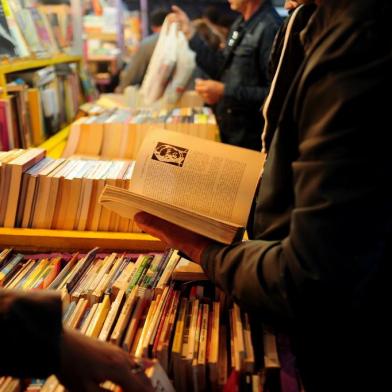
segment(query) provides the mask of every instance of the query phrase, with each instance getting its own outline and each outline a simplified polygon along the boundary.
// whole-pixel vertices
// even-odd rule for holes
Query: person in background
[[[192,21],[195,31],[203,40],[207,44],[209,48],[215,51],[220,51],[225,44],[225,41],[221,35],[217,34],[217,31],[214,27],[209,21],[204,18],[199,18]],[[197,64],[194,73],[188,85],[188,89],[195,90],[195,84],[196,80],[201,79],[209,79],[209,75],[199,66]]]
[[[0,335],[2,336],[0,362],[0,376],[4,375],[20,378],[45,378],[54,373],[68,391],[99,391],[101,382],[109,380],[120,386],[124,392],[139,391],[149,392],[154,390],[144,373],[143,366],[149,366],[148,361],[141,365],[137,363],[124,351],[113,345],[90,338],[62,326],[62,302],[59,294],[53,291],[48,290],[41,292],[26,292],[4,289],[0,289]]]
[[[195,30],[187,15],[179,8],[173,5],[173,12],[170,17],[171,21],[179,23],[180,27],[189,41],[190,48],[196,52],[196,64],[210,77],[205,80],[196,80],[196,90],[201,96],[205,102],[213,107],[219,127],[222,142],[256,150],[261,150],[261,131],[263,127],[263,119],[259,109],[268,91],[268,77],[267,72],[269,56],[274,37],[281,23],[281,19],[269,0],[229,0],[231,9],[241,14],[233,25],[226,46],[222,52],[211,49]]]
[[[135,218],[141,229],[159,238],[172,247],[178,248],[191,259],[201,264],[209,278],[252,315],[289,334],[305,389],[309,392],[383,391],[390,380],[390,364],[385,354],[391,344],[390,289],[392,246],[392,208],[390,142],[390,104],[385,98],[392,89],[392,36],[389,21],[392,10],[392,3],[388,0],[317,0],[318,6],[303,35],[305,57],[288,91],[269,150],[257,198],[254,229],[255,239],[226,246],[145,213],[138,213]]]
[[[221,38],[222,42],[222,46],[226,42],[228,34],[230,29],[221,23],[222,15],[220,11],[216,6],[210,5],[203,10],[202,17],[201,19],[208,23],[210,27],[214,32],[217,35]]]
[[[116,93],[123,93],[126,86],[141,85],[148,67],[151,58],[159,37],[159,33],[161,29],[168,12],[164,9],[159,8],[154,10],[151,14],[150,19],[151,27],[153,34],[147,37],[142,40],[139,47],[135,53],[131,58],[130,61],[121,72],[119,78],[119,84],[116,89]]]

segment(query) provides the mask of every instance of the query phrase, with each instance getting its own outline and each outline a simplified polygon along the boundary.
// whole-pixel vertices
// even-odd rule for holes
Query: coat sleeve
[[[310,60],[297,89],[296,102],[291,108],[298,130],[298,154],[288,166],[291,173],[294,204],[291,211],[288,235],[276,241],[255,240],[229,246],[213,245],[203,253],[202,263],[210,278],[246,308],[252,311],[290,319],[298,312],[302,315],[319,313],[325,317],[339,310],[343,316],[362,308],[365,302],[382,288],[378,281],[390,258],[391,214],[391,193],[387,178],[391,179],[388,134],[382,124],[389,124],[388,105],[383,98],[391,87],[390,56],[385,48],[372,42],[367,32],[346,34],[347,40],[336,46],[331,36],[330,46],[320,46]],[[269,175],[274,164],[273,149],[266,164],[261,187],[274,184]],[[277,149],[276,137],[272,148]],[[342,39],[338,35],[335,42]]]
[[[1,338],[0,375],[7,375],[22,378],[32,377],[37,378],[44,378],[58,371],[60,366],[60,341],[62,333],[62,308],[61,299],[58,293],[49,291],[24,293],[19,291],[0,289],[0,334]]]

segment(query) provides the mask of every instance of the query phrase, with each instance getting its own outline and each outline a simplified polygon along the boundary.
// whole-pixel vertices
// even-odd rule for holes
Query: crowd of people
[[[228,245],[223,245],[145,213],[138,213],[135,218],[142,230],[155,236],[201,265],[211,280],[229,295],[257,321],[267,323],[289,335],[305,391],[380,391],[385,389],[389,380],[387,353],[390,341],[390,319],[388,315],[392,217],[389,152],[389,105],[388,94],[392,87],[392,31],[389,26],[392,3],[388,0],[312,0],[285,1],[291,16],[283,23],[269,0],[229,0],[231,8],[241,14],[232,27],[222,50],[211,50],[182,10],[174,6],[170,18],[178,23],[196,54],[197,65],[209,76],[196,83],[196,90],[215,111],[223,142],[265,151],[267,158],[249,222],[249,240]],[[62,328],[60,300],[51,293],[22,295],[16,292],[0,291],[0,334],[5,337],[0,362],[0,373],[21,376],[41,377],[55,372],[69,389],[96,389],[102,380],[109,379],[118,384],[126,391],[150,389],[140,365],[115,347],[94,341]],[[25,353],[34,344],[34,354]]]

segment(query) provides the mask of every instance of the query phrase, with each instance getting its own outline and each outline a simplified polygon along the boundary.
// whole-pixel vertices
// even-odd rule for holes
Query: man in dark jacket
[[[69,391],[87,391],[100,390],[99,384],[107,380],[111,381],[121,386],[124,391],[153,391],[151,385],[144,373],[131,359],[128,353],[115,346],[84,336],[77,332],[62,327],[62,305],[59,293],[49,290],[41,292],[27,292],[0,289],[0,334],[1,338],[0,365],[0,377],[4,375],[20,378],[45,378],[54,373]]]
[[[143,213],[136,218],[142,228],[182,251],[203,266],[209,277],[254,316],[287,329],[291,337],[306,392],[341,391],[382,391],[389,382],[390,365],[387,358],[391,341],[391,324],[388,310],[391,302],[389,284],[391,275],[392,213],[390,138],[390,104],[385,98],[392,89],[392,36],[389,22],[392,6],[390,0],[323,0],[308,25],[303,41],[305,45],[305,59],[290,88],[269,152],[258,196],[255,217],[255,240],[224,246]]]
[[[220,131],[221,140],[226,143],[256,150],[261,150],[261,132],[263,128],[263,120],[260,109],[268,90],[268,79],[267,70],[270,51],[274,37],[281,23],[281,19],[271,4],[270,0],[229,0],[232,9],[242,14],[234,23],[230,32],[226,48],[222,51],[213,51],[194,30],[186,14],[177,7],[173,7],[174,13],[173,20],[177,20],[188,39],[191,49],[195,51],[197,65],[210,76],[210,80],[196,80],[196,89],[207,104],[213,105]]]

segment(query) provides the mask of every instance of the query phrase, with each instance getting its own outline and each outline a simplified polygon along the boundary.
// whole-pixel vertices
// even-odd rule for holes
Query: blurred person
[[[190,48],[196,52],[196,64],[210,77],[206,80],[196,79],[196,90],[207,104],[212,105],[219,127],[222,142],[256,150],[261,150],[261,131],[263,127],[263,119],[260,111],[260,107],[265,98],[268,88],[268,81],[267,68],[270,51],[274,37],[281,23],[281,19],[271,4],[271,0],[229,0],[231,9],[241,14],[237,19],[232,27],[227,44],[222,52],[211,49],[195,30],[187,15],[179,8],[173,5],[173,13],[170,17],[172,21],[178,22],[182,30],[189,41]]]
[[[142,40],[136,52],[132,56],[129,62],[121,72],[119,78],[119,84],[115,91],[122,94],[127,86],[141,85],[159,37],[159,32],[160,32],[165,19],[169,12],[167,10],[159,8],[152,11],[150,18],[151,29],[153,33]]]
[[[214,28],[209,21],[203,18],[199,18],[201,19],[196,19],[192,21],[193,27],[194,25],[195,30],[202,38],[209,47],[214,50],[218,50],[221,49],[225,42],[222,35],[218,34]]]
[[[204,9],[202,15],[202,19],[208,22],[211,28],[214,32],[216,34],[222,39],[222,45],[226,41],[230,28],[226,26],[221,23],[222,12],[214,5],[210,5]]]
[[[14,290],[0,289],[0,334],[3,338],[1,346],[0,365],[0,376],[4,375],[20,378],[45,378],[54,373],[61,383],[70,391],[98,391],[102,382],[108,380],[120,386],[124,392],[129,391],[153,391],[152,385],[144,373],[144,366],[132,359],[129,354],[115,346],[86,336],[62,326],[62,303],[59,293],[49,290],[38,292],[25,292]],[[148,362],[144,364],[149,367]]]
[[[391,343],[391,323],[388,311],[391,302],[389,284],[391,274],[392,240],[391,169],[389,146],[389,101],[384,98],[392,88],[392,36],[389,22],[392,6],[390,0],[317,0],[318,7],[301,35],[304,46],[304,58],[288,90],[270,146],[260,187],[258,191],[254,225],[255,239],[226,246],[145,213],[138,213],[135,218],[142,230],[159,238],[170,246],[179,249],[194,261],[201,264],[209,278],[214,282],[254,317],[288,333],[295,353],[304,388],[308,392],[384,391],[389,382],[389,359],[385,355]]]
[[[209,21],[204,18],[192,20],[192,23],[196,32],[211,49],[215,51],[218,51],[222,49],[225,43],[225,41],[222,35],[217,34],[217,32],[214,28]],[[209,75],[199,66],[197,64],[195,70],[188,86],[189,89],[196,90],[195,81],[199,79],[208,79]]]

